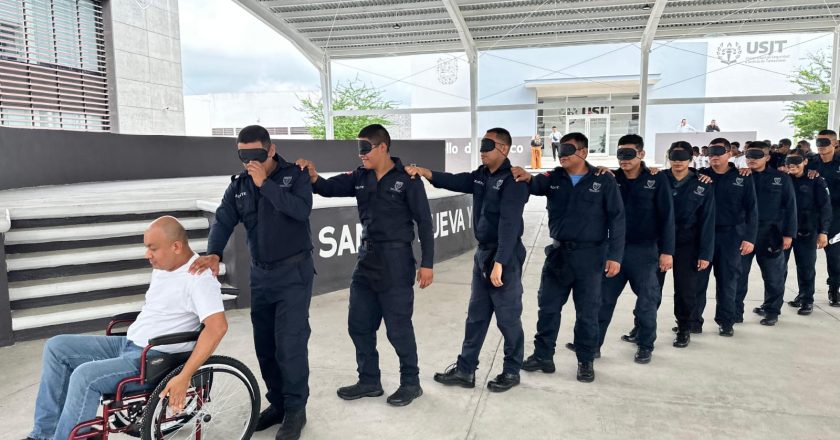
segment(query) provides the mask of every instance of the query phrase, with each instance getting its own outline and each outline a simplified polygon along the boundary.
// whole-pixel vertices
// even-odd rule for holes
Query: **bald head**
[[[150,224],[147,230],[151,231],[151,230],[156,229],[163,233],[166,238],[172,243],[179,242],[186,246],[188,245],[188,239],[186,230],[183,226],[175,217],[169,216],[164,216],[157,219]]]
[[[144,233],[144,244],[146,248],[146,256],[154,268],[171,271],[183,265],[192,257],[193,253],[189,247],[187,233],[183,226],[175,217],[165,216],[157,219],[150,224]]]

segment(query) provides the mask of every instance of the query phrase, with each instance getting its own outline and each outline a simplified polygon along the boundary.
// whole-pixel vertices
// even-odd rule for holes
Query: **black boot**
[[[288,412],[285,416],[284,422],[280,429],[276,435],[275,440],[296,440],[300,439],[302,429],[303,429],[307,421],[305,408]]]
[[[452,386],[456,385],[465,388],[474,388],[475,384],[475,374],[463,372],[458,369],[456,364],[452,364],[442,373],[435,373],[434,380],[442,384]]]
[[[788,305],[792,307],[799,308],[800,308],[802,304],[801,301],[801,294],[798,294],[792,301],[788,301]]]
[[[411,403],[415,399],[423,395],[423,389],[418,385],[401,385],[394,393],[387,398],[387,403],[393,406],[405,406]]]
[[[588,383],[593,382],[595,378],[595,375],[593,362],[578,362],[577,379],[578,381]]]
[[[766,313],[764,309],[764,306],[760,306],[762,307],[757,307],[753,309],[753,313],[754,313],[760,316],[766,316]]]
[[[802,304],[800,308],[797,313],[800,315],[809,315],[812,313],[813,309],[813,305],[811,304]]]
[[[730,337],[734,336],[734,330],[732,326],[730,325],[726,325],[728,326],[720,326],[719,331],[719,335],[722,336],[726,337]]]
[[[651,362],[652,356],[652,352],[650,349],[639,347],[634,357],[634,362],[641,364],[647,364]]]
[[[492,380],[488,382],[487,387],[490,391],[495,392],[502,392],[506,391],[520,383],[520,378],[519,374],[509,373],[502,373],[497,376]]]
[[[269,405],[269,407],[262,411],[256,424],[255,431],[262,431],[272,426],[283,423],[285,413],[283,408],[278,408],[273,405]]]
[[[522,370],[531,372],[540,371],[547,373],[554,373],[556,370],[555,365],[552,359],[544,359],[540,358],[535,355],[531,355],[524,361],[522,366]]]
[[[690,342],[690,331],[686,330],[678,331],[675,339],[673,343],[673,347],[683,348],[687,347]]]
[[[337,391],[337,395],[344,400],[354,400],[366,397],[378,397],[384,394],[381,384],[367,384],[360,382],[353,385],[339,388]]]
[[[624,335],[621,336],[621,340],[627,342],[633,343],[637,343],[638,327],[639,326],[634,326],[628,334]]]
[[[565,346],[567,349],[573,352],[576,352],[576,348],[574,344],[572,343],[566,343]],[[600,350],[597,350],[594,355],[594,359],[595,357],[597,359],[601,357],[601,353]]]
[[[767,316],[760,321],[761,326],[762,325],[769,326],[774,326],[778,321],[778,316],[767,315]]]
[[[828,294],[829,300],[829,305],[833,307],[840,307],[840,292],[837,286],[829,286],[829,290]]]

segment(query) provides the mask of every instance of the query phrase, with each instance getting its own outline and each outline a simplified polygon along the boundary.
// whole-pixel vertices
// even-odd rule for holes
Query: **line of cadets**
[[[375,334],[384,319],[388,338],[400,360],[400,387],[386,399],[389,404],[403,407],[422,395],[413,322],[414,282],[424,289],[433,282],[434,245],[431,212],[420,175],[436,187],[473,195],[473,229],[478,245],[475,252],[469,305],[461,351],[454,363],[433,378],[441,384],[473,388],[479,355],[493,315],[504,338],[504,368],[486,385],[490,391],[503,392],[520,383],[520,370],[552,373],[562,309],[571,294],[576,312],[573,342],[565,345],[578,356],[577,380],[594,381],[594,359],[599,357],[618,297],[628,282],[636,297],[634,328],[621,339],[637,344],[636,363],[649,363],[656,338],[656,319],[666,272],[674,269],[675,347],[688,347],[691,333],[701,333],[709,275],[716,277],[716,321],[721,336],[734,336],[733,325],[743,320],[748,273],[755,258],[764,278],[764,304],[754,309],[764,325],[775,325],[781,312],[787,263],[792,249],[796,261],[799,295],[789,303],[805,316],[813,310],[816,248],[826,248],[830,306],[840,306],[840,246],[828,245],[828,238],[840,231],[840,155],[834,154],[838,136],[832,131],[821,132],[816,142],[821,156],[810,161],[796,150],[784,159],[785,173],[768,165],[770,145],[755,141],[746,152],[749,169],[740,170],[729,164],[730,142],[721,138],[709,143],[710,168],[689,169],[693,148],[686,142],[675,142],[667,152],[672,168],[661,171],[644,166],[644,140],[635,134],[619,139],[617,171],[594,167],[587,162],[588,140],[582,133],[569,133],[561,138],[559,168],[534,176],[507,160],[513,139],[505,128],[488,129],[480,145],[482,165],[472,172],[454,174],[405,165],[390,155],[390,136],[384,127],[372,124],[359,132],[358,153],[363,165],[354,171],[324,179],[310,160],[300,159],[293,165],[279,156],[264,127],[250,126],[239,132],[238,151],[246,170],[231,181],[210,231],[207,260],[217,264],[235,224],[245,224],[252,258],[252,318],[255,346],[270,405],[260,416],[257,431],[285,422],[277,439],[299,438],[308,397],[308,313],[314,273],[308,232],[313,193],[326,197],[355,197],[362,226],[361,244],[350,287],[348,330],[356,350],[358,382],[336,390],[344,400],[383,396]],[[533,354],[525,358],[522,322],[522,271],[525,259],[523,211],[530,195],[546,196],[551,243],[546,248],[538,295],[539,311]],[[422,251],[418,270],[412,251],[416,224]]]

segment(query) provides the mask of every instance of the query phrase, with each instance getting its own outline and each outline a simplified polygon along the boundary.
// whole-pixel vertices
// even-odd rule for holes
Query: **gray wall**
[[[126,135],[103,133],[4,128],[0,132],[0,190],[14,188],[87,182],[188,177],[237,174],[242,169],[235,150],[235,140],[230,138]],[[314,160],[320,172],[335,172],[351,170],[360,165],[355,141],[281,140],[275,140],[279,153],[290,162],[302,156]],[[394,140],[391,145],[392,154],[401,158],[406,164],[414,162],[435,169],[445,169],[444,141]]]

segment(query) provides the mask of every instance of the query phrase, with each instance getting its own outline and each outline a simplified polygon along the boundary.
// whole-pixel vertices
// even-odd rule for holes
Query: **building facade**
[[[112,132],[116,133],[181,135],[185,133],[181,67],[178,2],[173,0],[0,0],[0,126]]]

